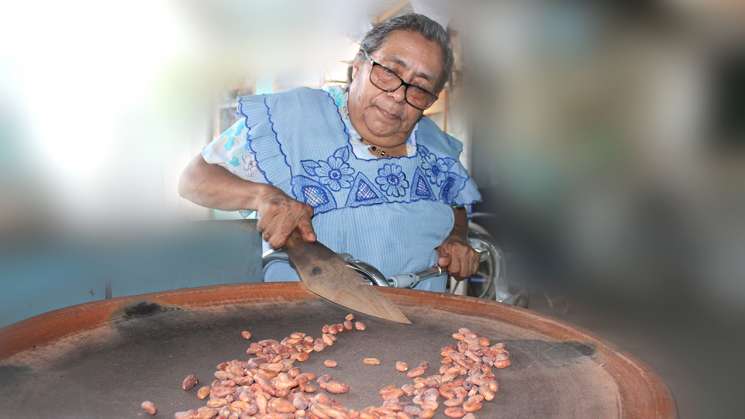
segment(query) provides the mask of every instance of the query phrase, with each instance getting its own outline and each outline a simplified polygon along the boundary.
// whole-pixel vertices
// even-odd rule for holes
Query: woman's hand
[[[438,256],[438,264],[441,268],[445,269],[454,277],[459,280],[465,279],[475,274],[478,269],[480,258],[478,253],[469,245],[467,240],[468,230],[468,222],[466,210],[463,208],[453,208],[454,222],[452,230],[447,239],[437,248]]]
[[[479,254],[467,243],[462,238],[451,236],[447,239],[437,248],[438,256],[438,265],[447,271],[458,280],[467,278],[473,275],[477,272],[480,260]]]
[[[311,242],[316,241],[316,236],[312,226],[311,218],[313,214],[312,207],[291,198],[279,189],[270,186],[258,201],[257,210],[259,215],[258,230],[262,233],[262,237],[272,248],[277,249],[285,245],[289,236],[297,229],[304,240]]]

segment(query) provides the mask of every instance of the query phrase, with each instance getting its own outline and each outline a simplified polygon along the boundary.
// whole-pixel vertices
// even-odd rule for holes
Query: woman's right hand
[[[277,188],[267,185],[268,190],[259,199],[257,210],[259,215],[258,230],[262,233],[262,237],[273,249],[284,247],[291,233],[297,229],[303,239],[310,242],[316,241],[316,237],[311,220],[313,213],[312,207],[293,199]]]

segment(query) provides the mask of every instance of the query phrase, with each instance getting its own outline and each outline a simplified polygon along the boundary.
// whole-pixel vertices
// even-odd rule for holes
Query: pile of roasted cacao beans
[[[402,386],[388,385],[378,391],[383,401],[380,406],[370,406],[360,410],[347,408],[327,395],[349,392],[350,386],[325,374],[318,377],[312,372],[303,372],[296,364],[308,360],[311,355],[335,344],[341,333],[355,330],[364,331],[367,327],[350,313],[342,323],[324,325],[318,339],[298,331],[280,341],[269,339],[251,342],[246,352],[250,357],[246,360],[233,360],[220,363],[210,385],[199,387],[196,395],[199,400],[208,399],[204,407],[175,413],[175,419],[295,419],[398,419],[433,418],[442,402],[445,415],[452,418],[473,419],[484,403],[493,400],[499,387],[492,368],[507,368],[510,364],[509,354],[502,343],[491,344],[488,338],[479,336],[464,327],[451,335],[456,342],[441,349],[441,365],[437,374],[426,375],[430,365],[424,361],[412,369],[403,361],[395,361],[395,370],[413,380]],[[181,388],[188,392],[198,385],[198,378],[191,373],[183,380]],[[152,416],[158,412],[153,402],[146,401],[141,404],[144,411]],[[380,365],[378,358],[365,358],[360,361],[367,365]],[[323,364],[328,368],[336,368],[336,361],[328,359]],[[248,330],[240,333],[247,341],[253,337]]]

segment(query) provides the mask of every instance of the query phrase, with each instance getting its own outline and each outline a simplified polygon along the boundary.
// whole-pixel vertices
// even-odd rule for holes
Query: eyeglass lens
[[[402,79],[390,70],[377,63],[373,63],[373,65],[370,77],[372,83],[382,90],[390,92],[399,88],[403,83]],[[408,85],[406,89],[406,100],[413,106],[421,110],[425,109],[433,103],[435,98],[428,92],[416,86]]]

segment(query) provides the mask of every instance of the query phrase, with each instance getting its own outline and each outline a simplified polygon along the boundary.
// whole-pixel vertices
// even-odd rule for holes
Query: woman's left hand
[[[464,240],[456,236],[451,236],[447,239],[437,248],[438,256],[438,265],[449,272],[453,276],[459,280],[465,279],[475,274],[478,269],[480,259],[478,253]]]

